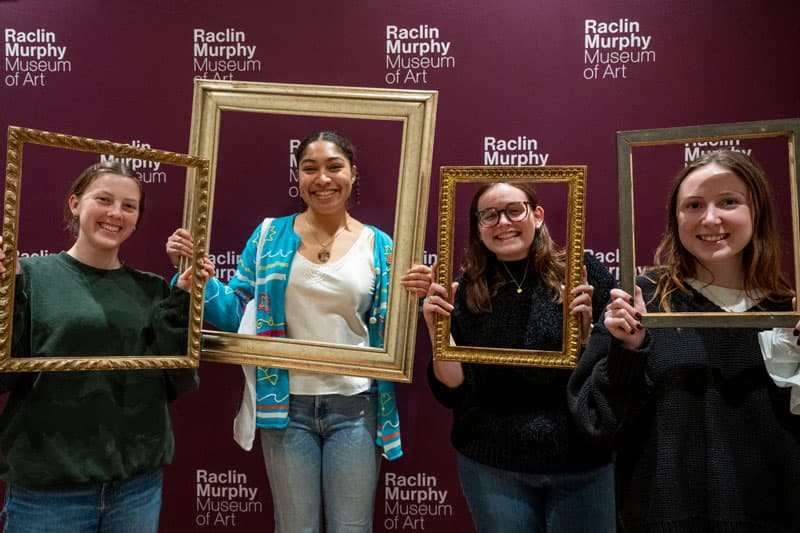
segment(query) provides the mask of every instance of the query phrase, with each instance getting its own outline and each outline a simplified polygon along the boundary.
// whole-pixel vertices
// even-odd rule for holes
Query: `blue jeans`
[[[615,532],[615,508],[613,466],[609,464],[588,472],[548,474],[527,474],[498,469],[476,462],[458,453],[458,466],[460,482],[478,533],[550,532],[589,533]]]
[[[33,490],[10,484],[6,488],[6,499],[2,514],[5,524],[4,533],[156,533],[158,529],[162,490],[162,470],[158,469],[129,479],[85,484],[75,488],[48,490]]]
[[[377,393],[374,385],[370,390],[353,396],[327,395],[320,396],[292,395],[290,399],[290,424],[284,429],[261,429],[261,442],[274,505],[276,533],[363,533],[372,531],[374,500],[380,464],[380,451],[376,444]]]

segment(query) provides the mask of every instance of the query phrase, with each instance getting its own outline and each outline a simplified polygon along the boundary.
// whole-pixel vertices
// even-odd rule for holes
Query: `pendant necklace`
[[[347,219],[345,220],[345,224],[335,233],[327,243],[320,242],[315,235],[311,225],[306,217],[305,221],[309,231],[309,235],[315,240],[320,247],[320,249],[316,256],[321,263],[327,263],[331,256],[330,249],[335,240],[347,227]]]
[[[526,261],[524,274],[523,275],[522,280],[518,283],[512,274],[505,262],[500,261],[503,266],[514,284],[517,288],[516,292],[520,295],[523,291],[522,286],[524,283],[527,275],[528,269],[528,262]]]

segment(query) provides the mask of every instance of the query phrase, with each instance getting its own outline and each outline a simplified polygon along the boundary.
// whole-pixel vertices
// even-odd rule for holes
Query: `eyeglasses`
[[[504,214],[510,222],[518,222],[526,219],[529,213],[530,202],[525,201],[523,202],[514,202],[508,203],[504,209],[499,209],[492,207],[479,211],[476,213],[479,224],[485,228],[491,228],[495,226],[499,223],[501,215]]]

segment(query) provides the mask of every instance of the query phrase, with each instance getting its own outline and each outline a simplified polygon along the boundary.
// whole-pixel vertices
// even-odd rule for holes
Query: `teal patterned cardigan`
[[[205,290],[204,319],[223,331],[237,331],[247,303],[256,297],[256,335],[272,337],[285,337],[284,296],[291,264],[301,240],[293,228],[295,214],[287,217],[264,220],[255,230],[247,242],[238,262],[237,273],[226,285],[216,278],[210,278]],[[287,370],[262,367],[256,367],[256,427],[283,428],[289,423],[289,379]],[[375,292],[367,321],[370,347],[383,348],[389,279],[392,257],[392,242],[390,237],[376,228],[368,226],[374,233]],[[384,456],[391,460],[402,456],[399,421],[393,383],[377,380],[379,397],[376,445],[382,447]]]

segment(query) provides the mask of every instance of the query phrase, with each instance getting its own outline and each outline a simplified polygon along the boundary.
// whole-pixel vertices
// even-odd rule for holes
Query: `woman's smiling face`
[[[133,178],[112,173],[105,172],[98,175],[86,188],[80,196],[72,195],[69,200],[70,209],[79,222],[78,242],[87,244],[92,251],[116,251],[124,241],[128,239],[135,229],[139,216],[140,190]]]
[[[298,165],[300,195],[311,210],[319,214],[329,214],[344,211],[354,183],[356,178],[356,168],[333,142],[322,140],[318,140],[309,144],[301,155]]]
[[[676,212],[680,242],[696,260],[698,277],[702,277],[703,270],[709,271],[715,280],[729,278],[733,275],[743,276],[743,253],[753,236],[753,217],[750,199],[746,183],[730,169],[716,163],[710,163],[691,172],[683,181],[678,190]]]
[[[499,183],[486,190],[477,201],[477,209],[479,213],[491,208],[500,212],[496,225],[488,227],[478,224],[480,239],[488,249],[496,255],[497,259],[504,261],[520,260],[528,257],[535,236],[536,230],[544,220],[544,210],[539,206],[531,206],[527,204],[530,200],[524,191],[509,184]],[[505,211],[510,204],[523,203],[527,208],[525,217],[516,221],[511,220]]]

